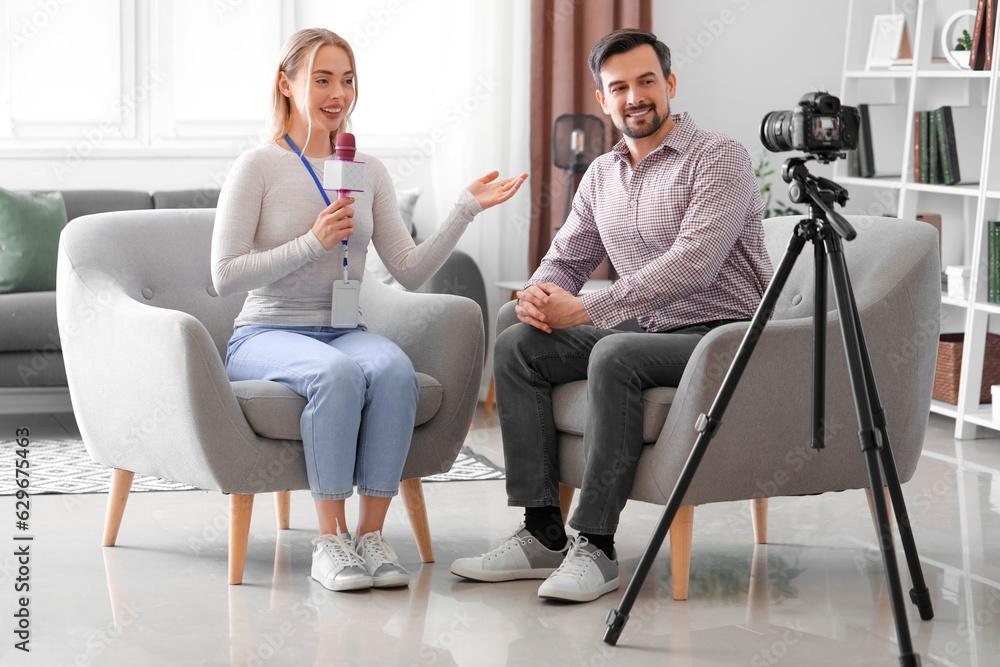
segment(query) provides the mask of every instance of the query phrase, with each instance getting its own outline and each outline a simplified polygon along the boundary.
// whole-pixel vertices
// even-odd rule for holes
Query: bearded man
[[[535,273],[519,293],[515,310],[520,322],[502,332],[496,340],[494,374],[506,469],[508,505],[525,507],[525,521],[496,549],[481,556],[455,560],[451,572],[473,580],[545,579],[538,590],[539,597],[583,602],[593,600],[620,587],[614,539],[642,448],[643,390],[655,386],[677,386],[694,348],[708,331],[723,324],[751,318],[773,273],[760,224],[764,208],[747,148],[728,136],[699,129],[687,113],[671,114],[670,101],[676,93],[676,77],[670,70],[670,49],[651,33],[622,29],[603,37],[588,57],[601,106],[624,138],[592,164],[582,179],[571,212]],[[552,386],[587,378],[588,412],[583,437],[585,468],[578,506],[568,523],[580,535],[567,537],[559,505],[559,458],[552,403]],[[620,278],[609,288],[576,296],[603,259],[609,257]],[[644,332],[628,332],[613,327],[633,319]]]

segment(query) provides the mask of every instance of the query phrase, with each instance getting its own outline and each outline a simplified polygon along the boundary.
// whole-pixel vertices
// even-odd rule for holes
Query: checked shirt
[[[612,286],[582,296],[583,304],[596,327],[611,328],[625,320],[636,319],[647,332],[662,332],[698,323],[751,318],[773,273],[763,239],[762,217],[763,205],[748,152],[742,144],[724,135],[700,130],[687,113],[672,115],[675,125],[661,145],[632,168],[624,138],[609,152],[596,159],[582,178],[569,216],[540,265],[526,285],[552,281],[576,295],[597,266],[608,256],[620,277]]]

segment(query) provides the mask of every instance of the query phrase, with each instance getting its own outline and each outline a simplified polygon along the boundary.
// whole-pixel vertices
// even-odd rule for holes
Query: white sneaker
[[[314,545],[311,576],[329,590],[338,591],[368,588],[373,587],[373,580],[366,570],[364,562],[356,552],[349,536],[339,532],[335,534],[325,534],[311,540]]]
[[[538,596],[544,598],[581,602],[592,601],[603,595],[619,589],[619,570],[617,559],[612,560],[600,549],[590,543],[585,536],[570,537],[570,547],[563,562],[556,570],[538,589]]]
[[[558,551],[547,549],[525,528],[525,524],[521,523],[513,535],[493,550],[480,556],[455,560],[450,568],[453,574],[480,581],[494,582],[507,581],[518,579],[544,579],[554,572],[563,559],[565,549]]]
[[[391,545],[385,540],[380,531],[375,531],[363,535],[355,545],[356,552],[362,560],[365,569],[372,579],[374,587],[388,587],[405,586],[409,584],[410,578],[405,569],[399,564],[398,559]]]

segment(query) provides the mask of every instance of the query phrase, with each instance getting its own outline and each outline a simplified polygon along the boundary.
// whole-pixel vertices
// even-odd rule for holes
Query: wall
[[[761,120],[770,111],[792,109],[804,93],[821,89],[840,95],[848,5],[848,0],[803,1],[799,0],[705,0],[695,3],[662,1],[656,3],[653,20],[654,32],[671,48],[678,89],[672,107],[674,111],[689,111],[699,127],[728,134],[744,144],[754,159],[758,158],[762,149],[758,133]],[[771,156],[772,168],[793,153]],[[786,186],[779,178],[772,187],[784,196]],[[829,169],[815,168],[815,173],[829,175]]]

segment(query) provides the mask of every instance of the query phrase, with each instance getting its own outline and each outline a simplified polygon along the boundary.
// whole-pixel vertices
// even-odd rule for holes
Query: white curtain
[[[447,135],[435,151],[432,165],[436,209],[440,212],[448,211],[454,203],[456,193],[475,179],[495,169],[504,177],[529,172],[529,122],[531,13],[530,0],[486,0],[477,2],[442,3],[442,9],[456,28],[448,50],[452,57],[466,60],[468,65],[463,81],[449,81],[443,85],[450,99],[457,100],[444,115]],[[529,184],[525,183],[513,200],[478,215],[457,246],[476,260],[485,280],[489,307],[490,336],[481,394],[484,399],[492,373],[492,355],[496,314],[511,295],[495,286],[498,281],[528,279],[528,236],[530,224]]]

